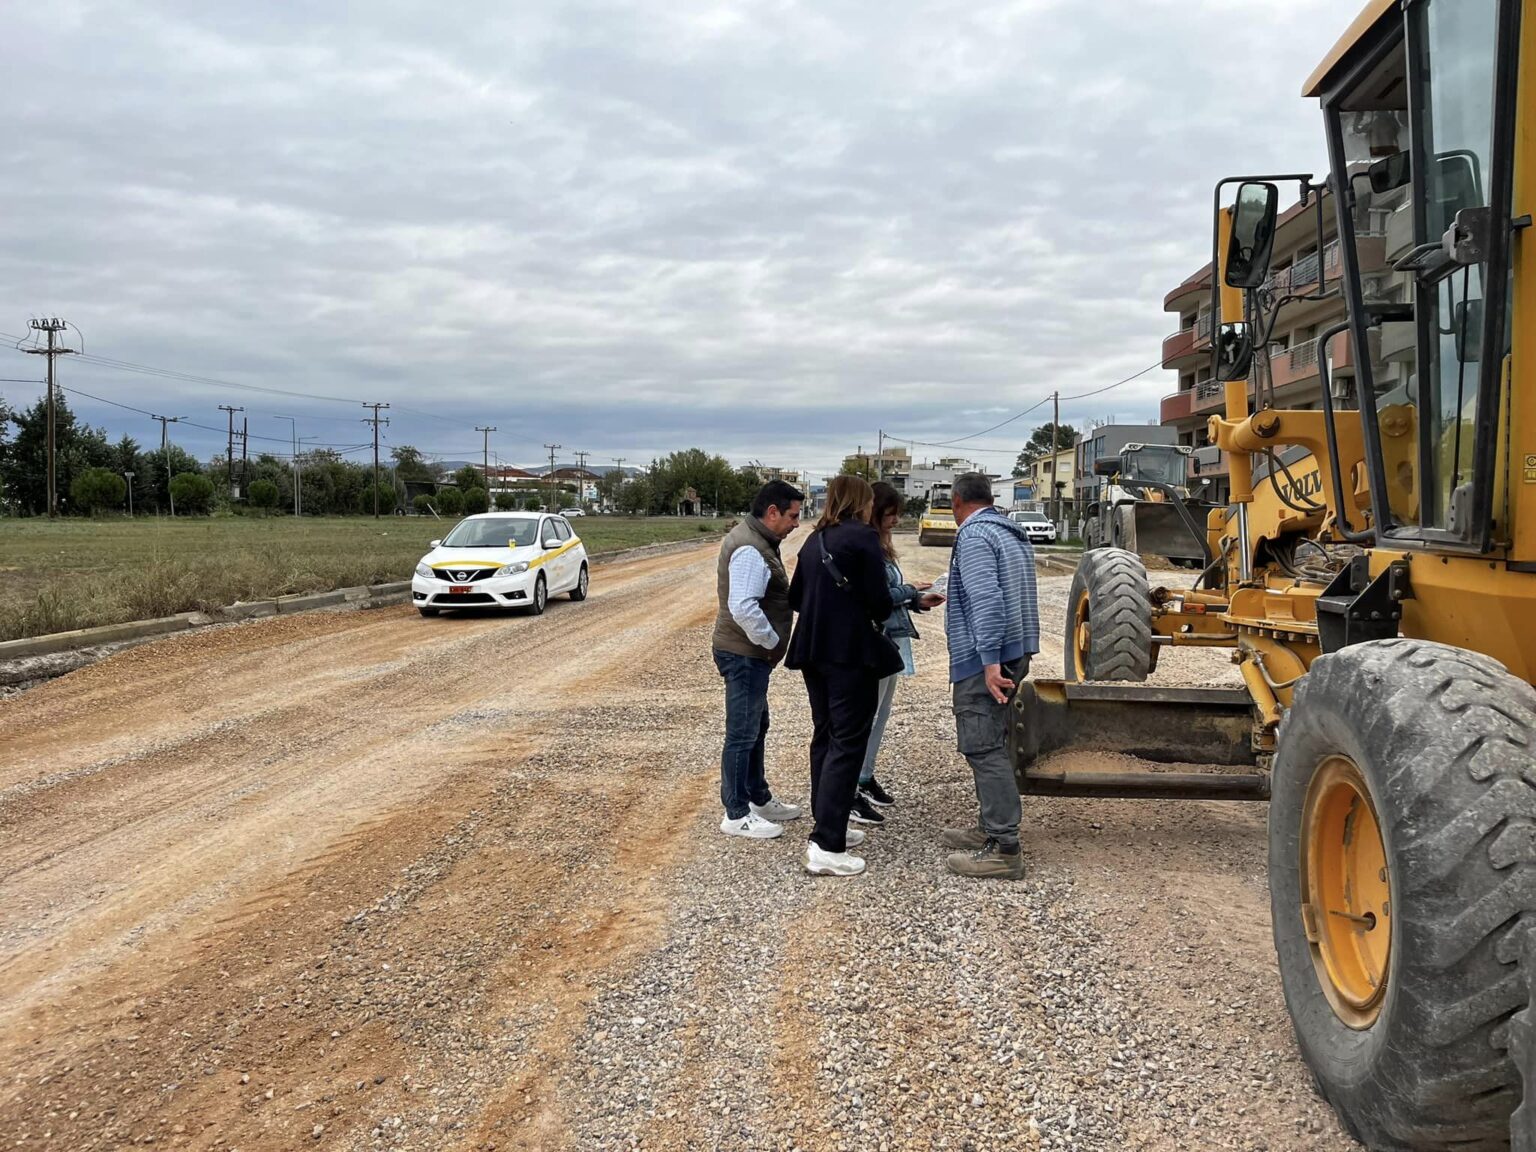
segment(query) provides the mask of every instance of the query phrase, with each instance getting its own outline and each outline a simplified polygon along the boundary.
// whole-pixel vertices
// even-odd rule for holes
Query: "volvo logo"
[[[457,571],[452,574],[457,582],[469,582],[471,578],[471,573],[468,571]]]

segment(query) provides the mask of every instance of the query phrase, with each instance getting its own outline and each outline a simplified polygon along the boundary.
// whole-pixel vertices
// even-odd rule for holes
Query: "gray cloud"
[[[41,311],[69,316],[101,355],[264,386],[395,403],[391,439],[455,452],[479,446],[472,425],[495,422],[503,457],[532,461],[545,440],[634,459],[694,443],[732,455],[823,467],[882,429],[936,442],[973,433],[1051,392],[1085,392],[1150,365],[1172,320],[1160,311],[1163,294],[1206,259],[1210,185],[1232,171],[1321,167],[1319,114],[1295,93],[1352,12],[1334,2],[912,3],[762,3],[467,5],[370,4],[346,20],[330,5],[65,3],[12,12],[2,82],[12,110],[0,180],[0,332]],[[274,437],[287,428],[265,414],[302,409],[314,434],[362,439],[346,407],[222,391],[69,363],[65,383],[145,409],[188,411],[216,425],[218,402],[244,403]],[[1110,394],[1063,407],[1064,419],[1150,417],[1172,382],[1161,370]],[[154,424],[81,400],[82,415],[147,438]],[[1032,417],[983,443],[1027,434]],[[205,453],[217,436],[184,438]]]

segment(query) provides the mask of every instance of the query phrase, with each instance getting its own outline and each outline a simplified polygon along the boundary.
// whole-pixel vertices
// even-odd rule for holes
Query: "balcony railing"
[[[1327,243],[1320,258],[1316,252],[1299,259],[1290,267],[1276,272],[1265,281],[1265,289],[1273,293],[1285,293],[1315,290],[1326,287],[1326,280],[1338,278],[1341,267],[1341,259],[1337,240]],[[1322,279],[1319,283],[1320,272]]]
[[[1192,406],[1192,411],[1201,411],[1220,406],[1223,402],[1225,386],[1221,381],[1207,380],[1196,384],[1192,390],[1193,397]]]

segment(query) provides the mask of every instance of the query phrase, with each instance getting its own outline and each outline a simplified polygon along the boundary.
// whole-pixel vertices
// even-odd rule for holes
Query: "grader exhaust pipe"
[[[1043,680],[1022,682],[1010,703],[1009,750],[1020,790],[1025,795],[1120,798],[1268,800],[1269,776],[1261,772],[1221,772],[1055,770],[1039,761],[1058,751],[1077,750],[1122,753],[1158,763],[1234,768],[1255,766],[1253,703],[1244,689],[1155,687],[1138,684],[1082,683]]]

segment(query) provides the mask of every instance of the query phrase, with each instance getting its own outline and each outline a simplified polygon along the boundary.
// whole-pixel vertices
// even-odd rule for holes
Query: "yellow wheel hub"
[[[1385,996],[1390,970],[1391,934],[1391,892],[1385,849],[1370,792],[1358,767],[1345,756],[1333,756],[1324,761],[1315,772],[1305,801],[1301,842],[1302,913],[1319,981],[1336,1014],[1347,1026],[1361,1030],[1374,1024]]]
[[[1082,681],[1087,679],[1088,652],[1091,640],[1091,628],[1089,611],[1090,601],[1086,591],[1079,599],[1074,610],[1073,641],[1073,657],[1077,680]]]

